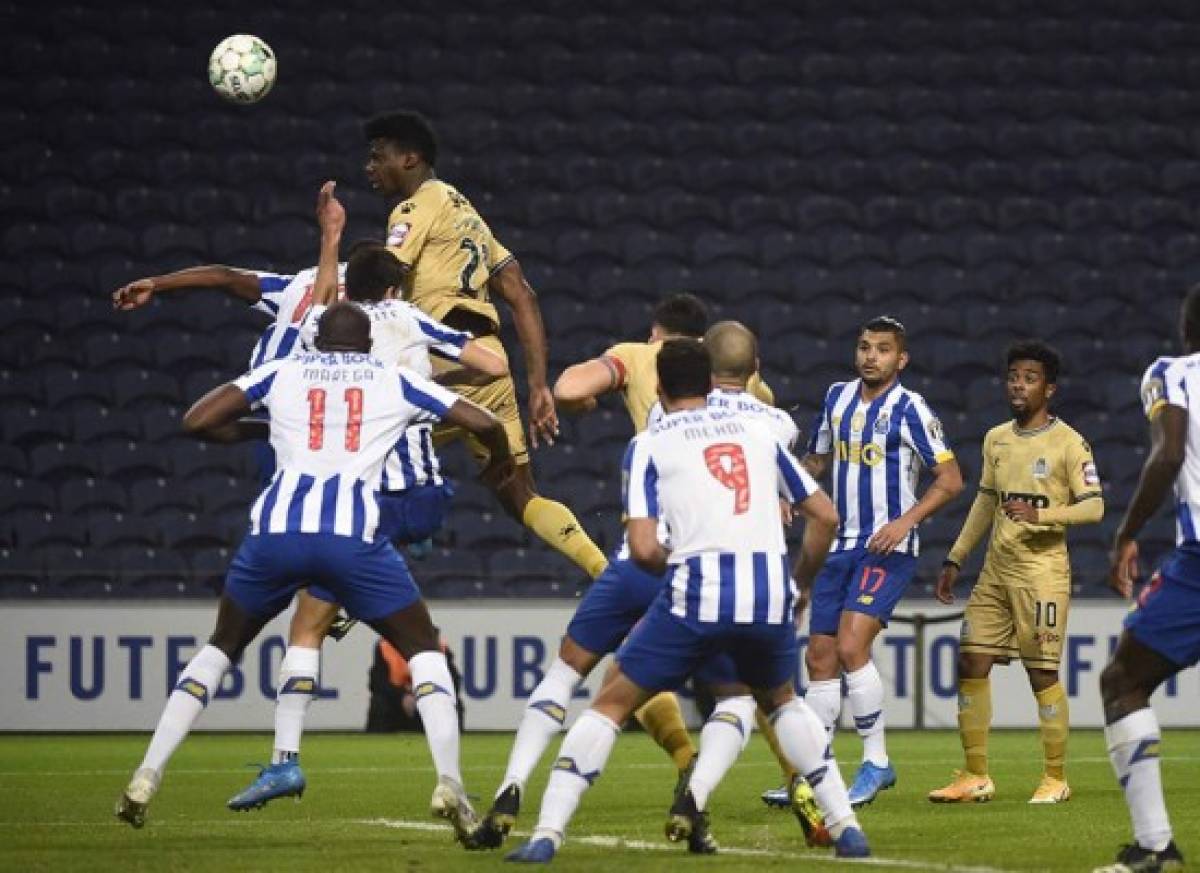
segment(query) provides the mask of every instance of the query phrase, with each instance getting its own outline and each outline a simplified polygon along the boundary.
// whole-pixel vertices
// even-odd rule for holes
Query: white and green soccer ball
[[[276,77],[277,67],[274,53],[264,40],[252,35],[236,34],[223,39],[212,52],[209,62],[209,82],[219,95],[230,102],[247,104],[259,101],[271,90]]]

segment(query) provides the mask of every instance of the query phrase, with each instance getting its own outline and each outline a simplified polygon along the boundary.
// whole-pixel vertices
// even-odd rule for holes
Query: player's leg
[[[1135,838],[1118,859],[1128,866],[1153,860],[1164,870],[1183,869],[1182,856],[1174,843],[1162,788],[1159,762],[1161,733],[1149,696],[1165,681],[1183,668],[1200,662],[1200,601],[1193,586],[1185,586],[1172,576],[1176,573],[1189,577],[1188,556],[1175,553],[1138,599],[1138,607],[1125,619],[1125,629],[1111,660],[1102,673],[1100,683],[1106,722],[1105,733],[1110,759],[1130,812]]]
[[[159,787],[165,766],[217,689],[224,675],[266,623],[288,605],[293,589],[287,585],[280,565],[284,550],[279,549],[276,536],[253,536],[245,539],[231,563],[224,590],[219,602],[215,629],[207,644],[187,664],[165,706],[143,760],[117,804],[116,815],[138,829],[144,824],[147,806]]]
[[[516,475],[502,488],[494,492],[502,506],[508,514],[582,569],[593,579],[597,578],[607,564],[607,559],[590,538],[571,510],[561,503],[540,496],[537,491],[529,461],[529,455],[513,382],[509,376],[481,386],[462,386],[459,393],[495,414],[504,426],[512,455],[516,464]],[[467,443],[477,462],[482,466],[487,462],[487,450],[472,436],[467,435]],[[503,351],[496,338],[493,350]]]
[[[1065,779],[1064,765],[1069,728],[1069,710],[1066,692],[1059,680],[1058,666],[1061,658],[1069,605],[1069,589],[1067,581],[1057,584],[1009,585],[1018,646],[1037,703],[1040,733],[1044,754],[1044,774],[1029,802],[1035,804],[1052,804],[1070,799],[1070,789]]]
[[[896,775],[886,751],[883,680],[871,658],[873,643],[908,588],[915,573],[916,559],[909,555],[896,553],[884,556],[862,553],[848,585],[837,636],[838,659],[847,680],[847,700],[863,745],[862,763],[850,788],[850,800],[855,807],[874,801],[879,792],[895,785]]]
[[[857,564],[859,552],[844,552],[830,555],[821,571],[814,580],[810,608],[810,636],[805,658],[809,681],[804,700],[821,721],[831,739],[841,710],[842,700],[841,666],[838,659],[837,638],[843,606],[846,599],[850,578]]]
[[[619,671],[602,688],[593,705],[580,716],[565,737],[544,794],[537,824],[529,841],[507,856],[506,860],[528,862],[549,861],[562,843],[566,828],[578,807],[584,793],[600,775],[611,753],[622,724],[650,694]]]
[[[1019,654],[1015,640],[1015,627],[1012,610],[1005,587],[995,579],[986,565],[970,596],[964,612],[958,661],[958,724],[964,756],[964,768],[956,771],[950,783],[929,793],[928,798],[933,802],[985,802],[994,798],[995,788],[989,774],[988,755],[988,740],[992,715],[990,672],[994,663],[1006,663]]]
[[[620,669],[607,679],[591,708],[580,717],[565,738],[544,795],[537,825],[530,840],[506,858],[515,861],[546,861],[553,857],[563,839],[566,827],[578,806],[584,792],[598,777],[610,754],[621,724],[657,690],[678,687],[694,669],[702,653],[703,641],[699,633],[684,622],[671,615],[664,599],[660,596],[618,651],[617,658]]]
[[[833,839],[837,854],[846,857],[862,857],[870,854],[869,847],[850,802],[847,790],[832,752],[829,738],[820,720],[807,704],[796,696],[790,678],[787,682],[756,690],[755,695],[760,706],[769,713],[785,753],[810,786],[814,794],[829,836]]]
[[[280,666],[274,720],[274,742],[271,763],[265,767],[248,787],[227,801],[227,807],[235,812],[261,808],[270,800],[288,796],[301,797],[308,784],[299,763],[300,742],[306,715],[318,685],[321,645],[338,615],[339,607],[332,594],[320,586],[314,585],[299,592],[289,631],[288,646]]]

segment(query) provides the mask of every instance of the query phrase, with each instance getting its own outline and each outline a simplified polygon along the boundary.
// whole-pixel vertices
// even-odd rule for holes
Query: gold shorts
[[[1031,669],[1056,669],[1061,660],[1066,631],[1070,597],[1070,575],[1058,574],[1031,583],[1026,577],[1018,582],[1009,581],[985,565],[966,605],[960,636],[960,649],[964,652],[992,655],[1006,663],[1017,657]]]
[[[463,397],[490,411],[500,420],[507,434],[510,450],[516,464],[528,464],[529,456],[514,384],[510,376],[481,380],[456,363],[432,357],[434,374],[443,385]],[[473,435],[454,425],[440,424],[434,428],[433,437],[435,447],[463,438],[477,464],[485,467],[490,457],[487,448]],[[479,337],[476,341],[508,360],[504,348],[497,336]]]

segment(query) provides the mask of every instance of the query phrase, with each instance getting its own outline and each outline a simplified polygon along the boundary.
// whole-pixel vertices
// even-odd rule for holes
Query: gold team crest
[[[1039,458],[1033,463],[1032,474],[1035,480],[1043,480],[1047,478],[1049,474],[1049,466],[1046,458]]]

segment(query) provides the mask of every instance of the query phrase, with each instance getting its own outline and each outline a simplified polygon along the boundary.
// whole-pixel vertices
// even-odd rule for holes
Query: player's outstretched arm
[[[1109,585],[1124,597],[1130,597],[1138,574],[1138,548],[1135,538],[1163,501],[1173,486],[1185,459],[1188,413],[1184,408],[1169,404],[1164,406],[1151,422],[1151,451],[1145,462],[1136,488],[1125,515],[1116,532],[1110,557]]]
[[[252,410],[246,395],[237,385],[226,383],[210,391],[196,402],[183,416],[183,429],[189,434],[203,441],[222,443],[232,443],[269,438],[269,425],[263,420],[242,418]]]
[[[609,357],[601,356],[569,366],[556,381],[553,391],[555,401],[571,412],[576,413],[588,412],[596,407],[596,401],[599,396],[619,389],[621,385],[621,373]]]
[[[322,185],[318,195],[316,210],[317,223],[320,229],[320,243],[318,269],[314,282],[312,305],[330,306],[337,300],[339,247],[346,220],[345,209],[335,195],[336,182],[328,181]]]
[[[919,500],[904,514],[880,528],[868,542],[868,550],[877,554],[890,554],[904,539],[915,526],[932,515],[960,494],[963,488],[963,479],[957,461],[952,457],[937,464],[931,469],[933,480]]]
[[[498,378],[509,375],[509,367],[505,359],[475,339],[471,339],[463,346],[459,362],[465,367],[493,378]]]
[[[148,304],[152,297],[169,292],[202,288],[215,288],[252,306],[261,299],[261,291],[258,277],[253,273],[221,265],[204,265],[157,276],[138,279],[116,290],[112,296],[113,308],[125,311],[137,309]]]
[[[517,334],[524,353],[529,393],[529,427],[531,446],[536,448],[541,440],[552,445],[558,433],[558,423],[553,396],[547,384],[547,342],[542,318],[536,295],[523,273],[518,261],[514,258],[497,271],[489,280],[489,291],[503,299],[512,310]]]

